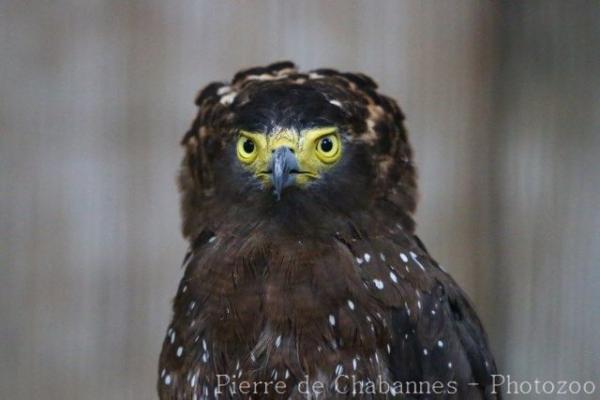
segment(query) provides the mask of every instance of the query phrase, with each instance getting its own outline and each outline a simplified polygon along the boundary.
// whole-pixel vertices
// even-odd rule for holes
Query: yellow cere
[[[296,183],[301,186],[311,181],[319,178],[320,174],[333,166],[342,156],[342,144],[336,127],[320,127],[299,132],[287,129],[279,131],[271,135],[258,132],[241,131],[236,146],[238,159],[245,167],[265,183],[270,183],[270,178],[268,171],[273,151],[279,147],[286,146],[293,150],[299,164],[299,172],[296,177]]]

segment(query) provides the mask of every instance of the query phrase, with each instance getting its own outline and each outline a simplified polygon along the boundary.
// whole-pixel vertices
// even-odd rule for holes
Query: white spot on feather
[[[383,290],[384,286],[384,282],[379,279],[374,279],[373,282],[378,290]]]
[[[237,95],[237,93],[236,92],[232,92],[230,93],[225,95],[221,97],[220,102],[221,104],[228,105],[232,103]]]
[[[220,96],[221,96],[230,92],[231,91],[231,87],[226,85],[221,87],[217,90],[217,95]]]
[[[370,254],[369,253],[365,253],[364,256],[364,258],[365,262],[369,263],[371,258]]]
[[[411,251],[410,254],[414,262],[417,263],[422,270],[425,271],[425,269],[424,267],[419,261],[416,254],[415,253]]]
[[[352,300],[348,300],[347,302],[348,306],[351,310],[354,310],[355,309],[355,305],[353,301]]]
[[[334,326],[336,325],[336,321],[335,317],[331,314],[329,316],[329,321],[330,325]]]
[[[389,275],[391,280],[395,283],[399,282],[398,281],[396,274],[394,272],[390,271]]]
[[[402,261],[406,263],[407,261],[408,263],[408,258],[404,253],[400,253],[400,255],[399,255]]]
[[[183,353],[183,348],[184,347],[180,346],[177,348],[176,355],[177,357],[181,357]]]

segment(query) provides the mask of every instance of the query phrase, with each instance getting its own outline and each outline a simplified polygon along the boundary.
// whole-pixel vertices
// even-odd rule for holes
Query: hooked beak
[[[286,146],[282,146],[275,149],[271,159],[270,168],[272,172],[271,177],[274,189],[274,193],[278,201],[279,200],[284,189],[294,183],[299,169],[298,163],[296,157],[291,149]]]

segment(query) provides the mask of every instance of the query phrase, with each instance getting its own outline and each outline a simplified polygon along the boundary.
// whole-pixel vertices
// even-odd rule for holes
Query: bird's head
[[[180,178],[180,186],[183,193],[184,234],[189,235],[197,224],[210,220],[210,213],[223,215],[218,212],[232,207],[263,212],[292,204],[306,208],[313,205],[325,213],[332,209],[347,213],[368,207],[371,202],[381,200],[395,204],[409,214],[414,212],[416,184],[410,149],[402,123],[403,117],[395,101],[375,92],[376,84],[363,74],[348,74],[330,70],[319,70],[304,74],[298,73],[292,63],[279,63],[266,67],[256,68],[238,73],[230,84],[215,83],[205,88],[198,97],[199,114],[182,142],[187,149]]]

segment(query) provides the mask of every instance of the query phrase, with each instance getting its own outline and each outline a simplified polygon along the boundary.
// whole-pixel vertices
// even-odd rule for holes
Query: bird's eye
[[[255,144],[254,140],[246,136],[240,136],[237,143],[237,155],[240,161],[244,163],[252,163],[256,158],[258,153],[256,144]]]
[[[328,164],[332,163],[338,160],[341,154],[340,147],[340,142],[338,136],[334,134],[330,134],[322,137],[317,140],[316,154],[321,161]]]
[[[322,152],[327,153],[331,152],[333,148],[333,143],[331,139],[327,137],[320,141],[320,147]]]
[[[251,140],[247,139],[243,142],[243,149],[245,153],[250,154],[254,151],[255,146],[253,142]]]

